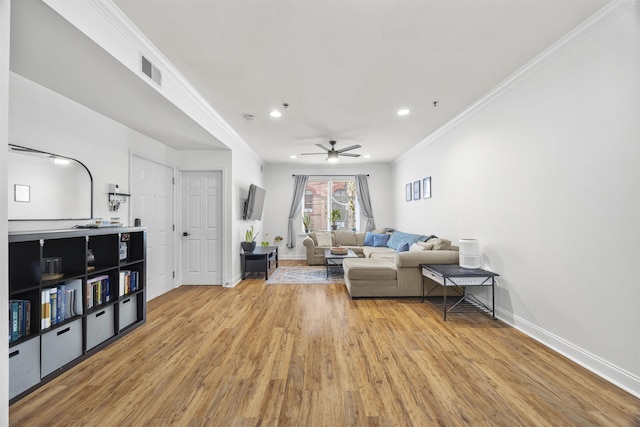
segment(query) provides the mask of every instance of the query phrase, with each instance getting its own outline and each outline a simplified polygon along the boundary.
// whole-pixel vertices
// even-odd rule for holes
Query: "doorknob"
[[[183,232],[183,237],[186,237],[190,235],[188,232]]]

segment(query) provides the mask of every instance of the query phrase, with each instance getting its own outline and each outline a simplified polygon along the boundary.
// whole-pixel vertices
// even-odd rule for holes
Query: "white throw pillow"
[[[331,247],[332,245],[331,233],[327,232],[316,232],[316,239],[318,243],[318,247]]]
[[[413,243],[409,249],[409,251],[423,251],[427,249],[417,243]]]

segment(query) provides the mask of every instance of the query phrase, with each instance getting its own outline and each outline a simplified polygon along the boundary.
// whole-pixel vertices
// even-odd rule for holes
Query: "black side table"
[[[421,264],[422,272],[422,289],[423,301],[427,295],[439,286],[435,285],[425,293],[425,282],[424,278],[428,278],[443,286],[444,290],[443,318],[446,322],[447,313],[450,312],[465,300],[469,301],[474,305],[483,307],[492,313],[492,318],[496,320],[495,313],[495,277],[500,274],[481,269],[471,269],[463,268],[456,264]],[[465,288],[469,286],[491,286],[492,296],[492,305],[491,309],[471,295],[467,295]],[[447,309],[447,288],[452,286],[461,291],[462,295]]]
[[[254,252],[248,253],[242,252],[241,254],[242,280],[246,279],[247,273],[256,272],[265,274],[265,280],[268,280],[269,271],[273,266],[278,267],[278,246],[272,247],[273,246],[265,247],[260,246],[255,248]]]

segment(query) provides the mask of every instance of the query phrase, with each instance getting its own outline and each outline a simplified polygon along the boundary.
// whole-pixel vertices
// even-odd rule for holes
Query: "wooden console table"
[[[268,280],[269,270],[274,267],[278,267],[278,246],[272,247],[273,246],[265,247],[260,246],[255,248],[254,252],[248,253],[242,252],[241,254],[242,280],[246,279],[247,273],[257,272],[265,274],[265,280]]]

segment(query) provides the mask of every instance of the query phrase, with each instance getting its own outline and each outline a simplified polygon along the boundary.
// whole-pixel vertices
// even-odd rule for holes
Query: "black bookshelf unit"
[[[9,381],[10,405],[71,367],[143,324],[146,320],[146,229],[141,227],[96,228],[9,233]]]

